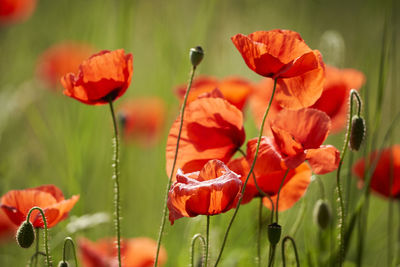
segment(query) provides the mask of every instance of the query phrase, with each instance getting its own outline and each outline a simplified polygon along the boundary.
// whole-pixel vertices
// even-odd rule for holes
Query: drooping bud
[[[350,136],[350,141],[349,145],[352,150],[357,151],[358,151],[362,143],[365,136],[366,129],[365,120],[361,117],[357,115],[354,115],[352,119],[352,126]]]
[[[34,228],[31,222],[24,221],[20,226],[16,234],[16,239],[19,246],[23,248],[29,248],[33,243],[35,239],[35,233]]]
[[[58,265],[58,267],[69,267],[69,264],[68,263],[64,261],[60,261]]]
[[[276,223],[271,223],[273,224],[268,225],[268,238],[270,243],[274,246],[280,241],[281,233],[281,227],[280,225]]]
[[[332,215],[331,209],[328,202],[325,201],[320,199],[316,203],[314,207],[313,215],[315,223],[322,229],[323,229],[327,228],[331,221]]]
[[[195,47],[190,49],[190,54],[189,52],[190,60],[191,62],[194,67],[197,67],[200,63],[202,60],[204,56],[204,52],[201,46],[197,46]]]

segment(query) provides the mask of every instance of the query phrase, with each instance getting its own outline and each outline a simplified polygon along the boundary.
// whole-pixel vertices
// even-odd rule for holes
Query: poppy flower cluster
[[[85,238],[78,239],[79,253],[84,267],[115,267],[119,265],[116,257],[117,253],[117,250],[115,246],[115,239],[111,238],[104,238],[97,241],[93,242]],[[149,267],[154,265],[154,258],[157,246],[156,242],[149,238],[141,237],[122,240],[122,248],[121,252],[122,256],[122,265],[126,267]],[[162,247],[160,251],[159,260],[159,266],[161,266],[167,261],[167,255],[165,249]]]
[[[50,228],[66,218],[69,212],[79,199],[79,195],[74,195],[69,199],[65,199],[61,190],[53,185],[44,185],[39,187],[24,189],[26,190],[11,190],[1,197],[1,207],[3,211],[14,224],[18,226],[24,221],[25,221],[30,209],[36,206],[41,208],[44,212],[47,222],[47,226]],[[35,209],[31,214],[30,221],[35,228],[43,228],[44,224],[40,213]]]

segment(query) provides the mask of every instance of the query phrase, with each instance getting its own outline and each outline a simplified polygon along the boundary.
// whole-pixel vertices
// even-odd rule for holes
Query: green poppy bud
[[[70,265],[68,263],[64,261],[60,261],[58,265],[58,267],[67,267]]]
[[[274,246],[280,241],[281,233],[281,227],[280,225],[276,223],[271,223],[273,224],[268,225],[268,238],[270,243]]]
[[[17,242],[20,247],[25,248],[29,248],[33,243],[35,239],[35,233],[34,228],[31,222],[24,221],[20,226],[17,232],[16,237]]]
[[[190,60],[193,66],[196,67],[199,65],[202,60],[204,56],[204,52],[201,46],[196,46],[195,48],[191,48],[190,50],[189,57],[190,55]]]
[[[330,223],[332,218],[332,214],[331,209],[328,202],[325,201],[320,199],[316,203],[314,207],[314,210],[313,215],[315,223],[322,229],[323,229],[327,228]]]
[[[365,134],[366,128],[365,121],[362,117],[355,115],[352,119],[352,127],[350,137],[350,141],[349,145],[352,150],[357,151],[358,151],[363,141]]]

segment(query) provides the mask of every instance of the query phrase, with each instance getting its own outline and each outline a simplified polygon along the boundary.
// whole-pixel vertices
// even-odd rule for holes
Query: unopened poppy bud
[[[35,239],[35,233],[34,228],[31,222],[24,221],[20,226],[17,232],[16,237],[17,242],[20,247],[25,248],[29,248],[33,243]]]
[[[280,225],[276,223],[271,223],[273,224],[268,225],[268,238],[270,243],[274,246],[279,242],[281,235],[281,227]]]
[[[320,200],[317,201],[315,205],[313,215],[315,223],[322,229],[324,229],[329,225],[331,221],[332,215],[331,209],[328,202],[325,201],[320,199]]]
[[[196,66],[199,65],[202,60],[204,56],[204,52],[201,46],[197,46],[195,47],[190,49],[190,54],[189,52],[191,62],[194,67],[198,67]]]
[[[68,263],[64,261],[60,261],[58,265],[58,267],[67,267],[70,265]]]
[[[127,119],[126,115],[122,112],[119,112],[117,116],[120,127],[123,128],[126,126]]]
[[[350,137],[350,141],[349,145],[352,150],[358,151],[363,141],[365,134],[366,129],[365,120],[361,117],[357,115],[354,115],[352,119],[352,127]]]

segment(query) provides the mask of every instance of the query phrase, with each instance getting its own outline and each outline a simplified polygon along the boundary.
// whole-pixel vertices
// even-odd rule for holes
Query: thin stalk
[[[276,203],[276,221],[277,225],[279,221],[278,219],[279,207],[279,199],[281,190],[283,186],[285,180],[290,170],[291,169],[287,169],[282,180],[278,191]]]
[[[29,263],[28,261],[28,266],[30,266],[31,267],[33,263],[34,259],[37,263],[37,259],[39,255],[46,256],[46,254],[40,251],[38,251],[34,253],[31,257]]]
[[[269,264],[268,262],[268,267],[272,267],[274,265],[274,261],[275,255],[276,245],[271,245],[270,253]]]
[[[39,252],[39,243],[40,239],[38,238],[37,237],[36,239],[35,252],[34,256],[35,254],[34,261],[34,265],[35,267],[37,266],[38,258],[37,260],[37,255]],[[40,236],[39,235],[40,228],[35,228],[35,231],[36,237]]]
[[[67,237],[64,239],[63,252],[63,259],[62,257],[63,262],[66,262],[66,244],[69,242],[71,244],[73,252],[75,264],[75,267],[78,267],[78,262],[76,254],[76,250],[75,245],[71,237]]]
[[[200,234],[197,234],[193,236],[191,243],[191,253],[190,251],[191,259],[191,267],[193,267],[195,266],[194,261],[194,246],[197,239],[199,239],[201,241],[203,250],[202,257],[202,262],[204,262],[206,251],[206,242],[204,237]]]
[[[164,231],[167,213],[167,207],[168,193],[171,186],[172,182],[173,175],[175,171],[176,163],[178,155],[180,139],[181,139],[181,135],[183,124],[185,109],[187,102],[188,97],[193,80],[196,68],[196,66],[193,66],[191,72],[189,81],[180,113],[181,114],[179,131],[178,133],[174,159],[172,166],[172,168],[166,188],[165,192],[164,201],[163,213],[161,221],[160,229],[157,242],[157,248],[154,266],[157,266],[160,249],[162,238],[163,233]]]
[[[210,221],[210,217],[209,215],[205,216],[207,217],[206,230],[206,249],[205,258],[205,262],[204,266],[206,267],[208,266],[208,262],[209,246],[209,233]]]
[[[41,214],[44,226],[44,242],[46,258],[47,266],[50,267],[52,266],[52,264],[49,253],[48,238],[48,232],[47,221],[45,215],[43,211],[40,207],[32,207],[29,211],[26,220],[28,223],[30,218],[31,213],[35,210],[38,210]],[[38,238],[37,236],[36,238]]]
[[[118,265],[120,267],[122,266],[121,255],[121,242],[120,209],[120,194],[119,171],[119,145],[118,128],[112,100],[110,97],[109,101],[109,105],[113,122],[114,129],[113,148],[114,146],[113,162],[112,167],[113,165],[113,175],[112,177],[114,181],[114,198],[115,220],[115,228],[117,237]]]
[[[261,267],[261,244],[262,226],[262,210],[263,202],[261,197],[259,201],[258,214],[258,221],[257,246],[257,262],[259,267]]]
[[[300,263],[297,248],[295,242],[293,238],[289,236],[285,236],[282,241],[282,255],[283,267],[286,267],[285,249],[285,242],[288,240],[290,240],[292,244],[295,253],[296,265],[298,267],[300,267]]]
[[[255,153],[253,162],[251,166],[248,174],[242,188],[241,193],[241,197],[239,198],[237,206],[226,230],[225,234],[220,251],[215,264],[214,267],[216,267],[218,264],[221,258],[229,233],[231,227],[239,210],[244,194],[245,189],[248,181],[254,168],[257,158],[261,140],[262,135],[265,122],[273,100],[275,93],[277,81],[275,78],[274,83],[273,90],[266,110],[264,114],[260,129]]]

